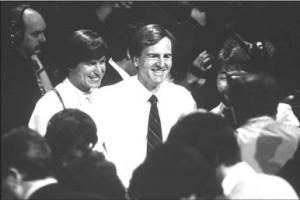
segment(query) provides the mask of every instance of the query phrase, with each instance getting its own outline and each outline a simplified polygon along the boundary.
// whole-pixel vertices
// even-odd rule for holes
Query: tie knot
[[[149,102],[153,105],[155,105],[158,101],[157,97],[154,95],[152,95],[149,100]]]

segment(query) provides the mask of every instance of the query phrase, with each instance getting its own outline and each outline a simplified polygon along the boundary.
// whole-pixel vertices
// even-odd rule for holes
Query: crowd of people
[[[300,199],[299,161],[300,141],[299,67],[300,35],[298,10],[300,6],[298,2],[197,2],[189,1],[166,2],[102,1],[92,2],[1,2],[2,49],[1,53],[1,155],[2,199],[216,199]]]

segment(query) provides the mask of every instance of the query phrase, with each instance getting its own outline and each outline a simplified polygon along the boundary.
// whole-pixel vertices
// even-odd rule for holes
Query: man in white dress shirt
[[[65,108],[76,108],[85,112],[93,118],[93,110],[92,108],[94,91],[100,87],[101,81],[106,69],[106,64],[105,66],[107,47],[106,42],[96,33],[90,30],[79,30],[74,32],[73,32],[66,46],[66,77],[64,81],[55,87],[57,93],[53,90],[45,94],[37,103],[29,121],[29,127],[37,131],[42,135],[45,135],[48,122],[53,115],[59,111],[63,110]]]
[[[111,86],[101,88],[96,96],[97,102],[97,118],[100,124],[98,133],[104,135],[105,145],[107,151],[108,159],[115,163],[117,168],[117,172],[125,187],[128,187],[133,171],[144,161],[147,151],[147,128],[151,104],[148,100],[154,93],[158,100],[157,105],[161,123],[162,135],[162,143],[166,140],[170,129],[180,116],[195,109],[196,105],[190,93],[184,88],[167,81],[172,65],[172,54],[175,40],[172,34],[160,25],[154,24],[150,24],[139,29],[133,36],[129,49],[131,58],[134,64],[138,69],[137,75]],[[102,144],[98,143],[95,148],[101,148]]]

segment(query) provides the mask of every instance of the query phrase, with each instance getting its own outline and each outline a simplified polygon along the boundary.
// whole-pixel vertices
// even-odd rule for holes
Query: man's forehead
[[[29,26],[31,25],[35,26],[34,25],[46,26],[46,24],[43,18],[40,13],[39,13],[36,11],[32,9],[28,8],[29,9],[26,9],[23,15],[23,18],[25,25]]]
[[[160,41],[155,44],[145,47],[143,50],[144,51],[153,52],[151,51],[156,52],[158,50],[169,51],[168,53],[171,53],[172,51],[172,44],[169,38],[165,37],[160,40]]]
[[[94,62],[100,62],[104,60],[106,60],[106,56],[104,56],[99,59],[92,59],[89,61]]]

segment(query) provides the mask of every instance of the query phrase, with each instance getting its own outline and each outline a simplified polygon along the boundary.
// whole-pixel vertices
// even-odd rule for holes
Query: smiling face
[[[82,91],[86,92],[90,90],[92,88],[99,88],[101,84],[101,81],[104,75],[106,69],[106,65],[105,63],[106,59],[107,58],[103,57],[99,60],[92,60],[88,62],[82,62],[78,64],[75,68],[71,69],[70,68],[69,78],[72,84],[76,87]]]
[[[166,78],[171,70],[172,64],[172,45],[170,39],[164,37],[157,43],[155,45],[149,46],[143,49],[140,56],[134,58],[134,63],[138,68],[138,80],[150,91],[156,90],[159,86]]]

